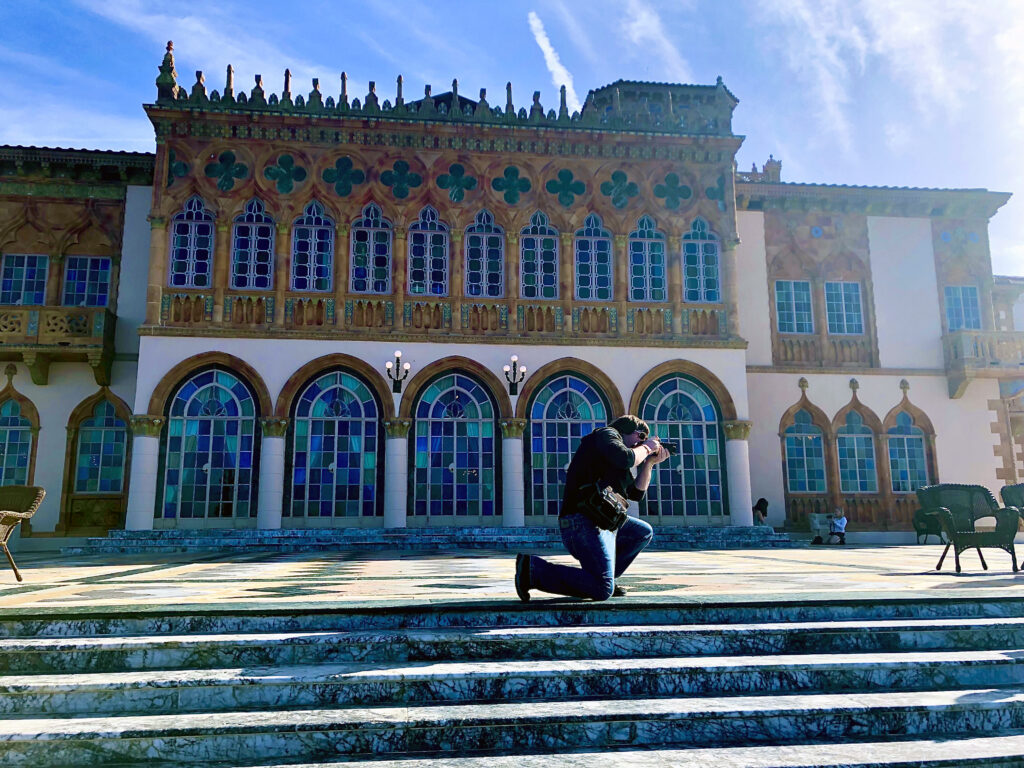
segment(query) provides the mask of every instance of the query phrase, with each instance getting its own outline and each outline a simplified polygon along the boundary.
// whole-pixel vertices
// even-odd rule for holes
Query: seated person
[[[845,514],[841,508],[836,508],[832,519],[830,519],[828,543],[831,544],[833,537],[837,537],[839,545],[845,545],[845,532],[847,521]]]
[[[753,515],[753,524],[756,526],[767,526],[767,515],[768,503],[765,498],[759,498],[752,509]]]

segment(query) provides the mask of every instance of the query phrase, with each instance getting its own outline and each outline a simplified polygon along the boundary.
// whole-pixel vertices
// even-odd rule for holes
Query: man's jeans
[[[648,523],[631,517],[616,531],[606,531],[599,528],[581,513],[560,518],[562,540],[569,553],[580,562],[580,568],[550,563],[537,556],[530,556],[530,587],[544,592],[603,601],[612,596],[615,582],[653,538],[653,529]]]

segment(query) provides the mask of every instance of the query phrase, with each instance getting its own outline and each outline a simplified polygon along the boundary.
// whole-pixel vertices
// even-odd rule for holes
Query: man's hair
[[[609,424],[608,426],[616,430],[622,435],[627,435],[639,431],[649,436],[650,430],[648,424],[636,416],[627,414],[618,418]]]

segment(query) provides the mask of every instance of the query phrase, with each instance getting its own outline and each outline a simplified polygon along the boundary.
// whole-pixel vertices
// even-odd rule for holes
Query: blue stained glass
[[[822,430],[813,424],[810,414],[804,410],[799,410],[794,417],[794,424],[786,428],[784,433],[785,463],[788,490],[792,493],[824,493],[826,489],[826,481]]]
[[[520,236],[520,292],[522,298],[535,299],[558,299],[558,265],[559,253],[558,232],[549,226],[547,217],[539,211],[530,218],[530,225],[522,230]]]
[[[855,411],[850,411],[847,415],[845,425],[837,429],[837,450],[839,461],[840,489],[842,493],[877,493],[877,475],[875,470],[874,435],[871,429],[864,425],[861,415]]]
[[[63,306],[104,307],[108,305],[111,265],[111,259],[103,257],[70,256],[66,258],[64,291],[62,302]]]
[[[31,422],[22,415],[20,403],[10,398],[0,405],[0,485],[29,485],[28,473],[33,436]]]
[[[193,196],[186,201],[182,211],[175,215],[172,221],[170,237],[170,269],[169,282],[172,287],[195,288],[210,288],[210,267],[212,263],[214,242],[213,215],[206,209],[205,204],[199,196]]]
[[[683,238],[683,279],[684,301],[691,302],[717,303],[721,301],[719,265],[719,241],[717,236],[709,230],[708,223],[701,218],[696,218],[689,232]]]

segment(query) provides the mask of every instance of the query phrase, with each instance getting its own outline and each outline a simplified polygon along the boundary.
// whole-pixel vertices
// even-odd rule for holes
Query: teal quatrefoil
[[[531,183],[528,179],[520,177],[520,170],[514,166],[508,166],[504,171],[502,176],[492,179],[491,185],[494,190],[503,193],[504,201],[511,206],[518,203],[522,193],[528,192],[531,188]]]
[[[186,162],[177,160],[175,151],[172,148],[169,152],[168,165],[168,170],[167,187],[172,186],[176,179],[186,177],[190,171],[190,164]]]
[[[574,202],[577,195],[582,195],[586,189],[584,182],[578,180],[574,180],[572,171],[565,169],[561,169],[557,175],[557,179],[549,180],[546,185],[546,189],[550,194],[557,195],[559,203],[566,207],[571,207]]]
[[[666,208],[674,210],[678,208],[681,202],[692,198],[692,191],[690,187],[681,183],[678,175],[674,173],[670,173],[666,175],[664,183],[655,185],[653,192],[656,197],[664,199]]]
[[[628,181],[627,175],[621,171],[616,171],[612,173],[610,181],[606,181],[601,184],[600,190],[603,195],[611,198],[612,203],[615,208],[620,209],[624,208],[628,205],[629,199],[638,195],[638,186],[633,182]]]
[[[391,188],[395,198],[403,199],[407,197],[411,189],[420,186],[423,177],[409,170],[409,165],[406,161],[401,160],[394,162],[393,169],[383,172],[380,177],[382,183]]]
[[[725,196],[725,179],[724,175],[720,175],[717,180],[715,186],[709,187],[705,190],[707,197],[711,200],[716,201],[718,207],[720,211],[726,211]]]
[[[354,185],[362,184],[365,180],[365,172],[355,168],[352,159],[346,156],[338,159],[333,168],[325,169],[322,174],[323,180],[329,184],[333,184],[333,188],[336,194],[342,197],[348,196],[352,191]]]
[[[287,194],[293,191],[295,182],[303,182],[307,176],[307,170],[296,165],[293,157],[289,154],[282,154],[278,159],[277,164],[264,168],[264,175],[268,180],[275,181],[277,191],[282,194]]]
[[[463,200],[466,191],[474,189],[477,185],[477,178],[465,175],[465,168],[460,164],[456,163],[451,165],[447,174],[443,174],[437,178],[437,184],[439,188],[449,191],[449,197],[452,202],[459,202]]]
[[[217,162],[207,164],[204,170],[205,176],[212,179],[217,179],[217,188],[223,191],[230,191],[234,186],[236,179],[245,179],[248,175],[248,167],[241,163],[236,163],[236,155],[228,149],[220,154]]]

